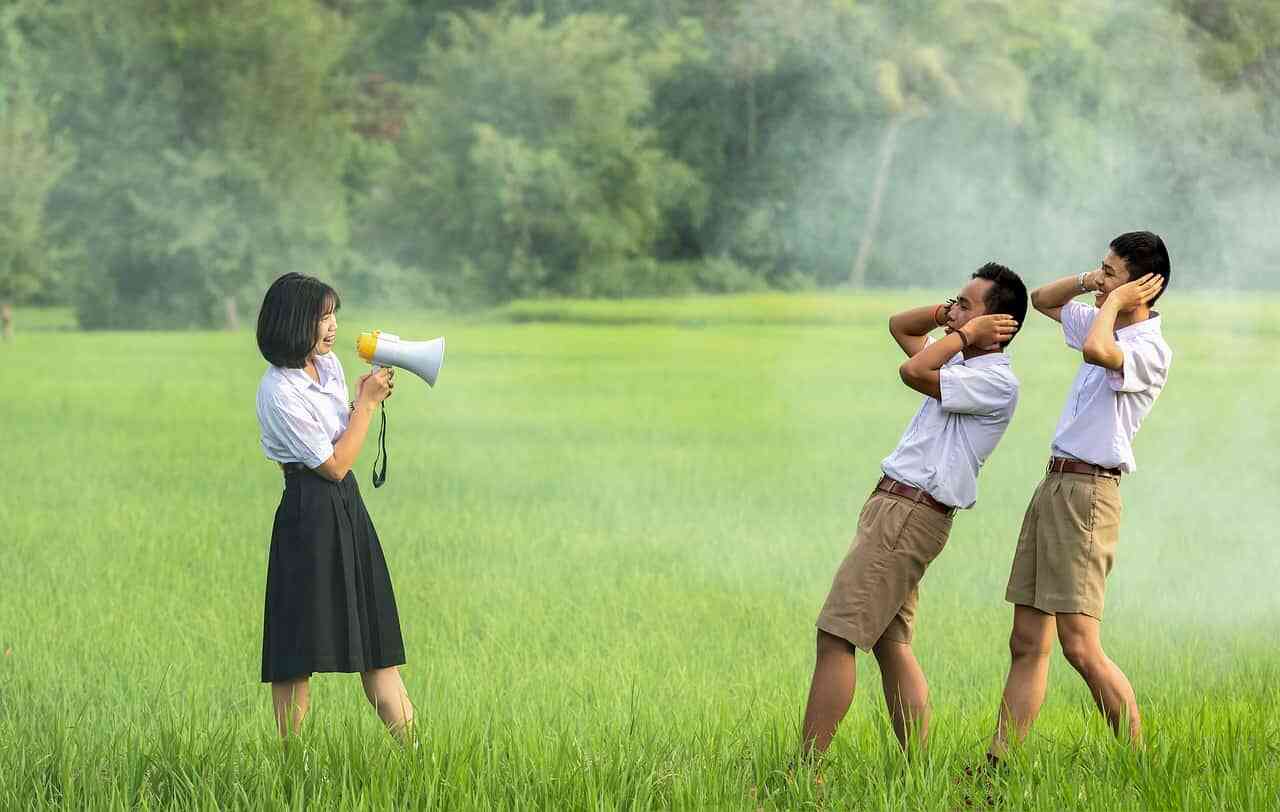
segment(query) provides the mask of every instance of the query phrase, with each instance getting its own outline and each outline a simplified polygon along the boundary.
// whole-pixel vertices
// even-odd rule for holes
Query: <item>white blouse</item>
[[[347,385],[342,365],[334,352],[316,356],[314,362],[320,381],[314,382],[304,370],[270,366],[264,374],[258,388],[256,409],[261,431],[261,444],[267,458],[279,462],[299,462],[314,470],[333,455],[334,444],[347,428],[349,420]]]

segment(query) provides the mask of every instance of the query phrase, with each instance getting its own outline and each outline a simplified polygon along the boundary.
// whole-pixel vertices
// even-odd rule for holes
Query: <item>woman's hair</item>
[[[319,322],[327,313],[338,310],[341,305],[340,297],[334,289],[318,279],[291,271],[277,278],[266,292],[258,317],[257,330],[257,344],[264,358],[275,367],[300,368],[305,366],[307,356],[315,346]]]

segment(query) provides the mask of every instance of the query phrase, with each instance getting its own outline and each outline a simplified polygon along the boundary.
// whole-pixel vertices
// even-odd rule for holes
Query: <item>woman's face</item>
[[[334,310],[330,309],[320,318],[317,328],[316,342],[312,352],[313,355],[323,355],[328,353],[332,350],[336,334],[337,327],[336,314]]]

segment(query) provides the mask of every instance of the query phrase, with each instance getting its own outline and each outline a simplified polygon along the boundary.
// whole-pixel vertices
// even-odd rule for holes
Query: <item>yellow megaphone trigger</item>
[[[356,346],[357,351],[362,360],[372,364],[378,341],[379,329],[371,332],[364,332],[360,333],[357,339]]]

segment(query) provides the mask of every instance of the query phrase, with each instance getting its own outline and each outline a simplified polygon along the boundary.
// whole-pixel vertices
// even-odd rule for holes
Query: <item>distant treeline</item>
[[[0,301],[73,304],[83,327],[176,327],[232,323],[252,312],[268,280],[289,269],[319,274],[356,301],[480,305],[542,295],[595,297],[819,287],[949,284],[986,259],[1001,259],[1036,277],[1093,262],[1116,231],[1151,227],[1169,238],[1177,282],[1216,287],[1280,287],[1280,4],[1245,0],[879,0],[453,0],[0,0]]]

